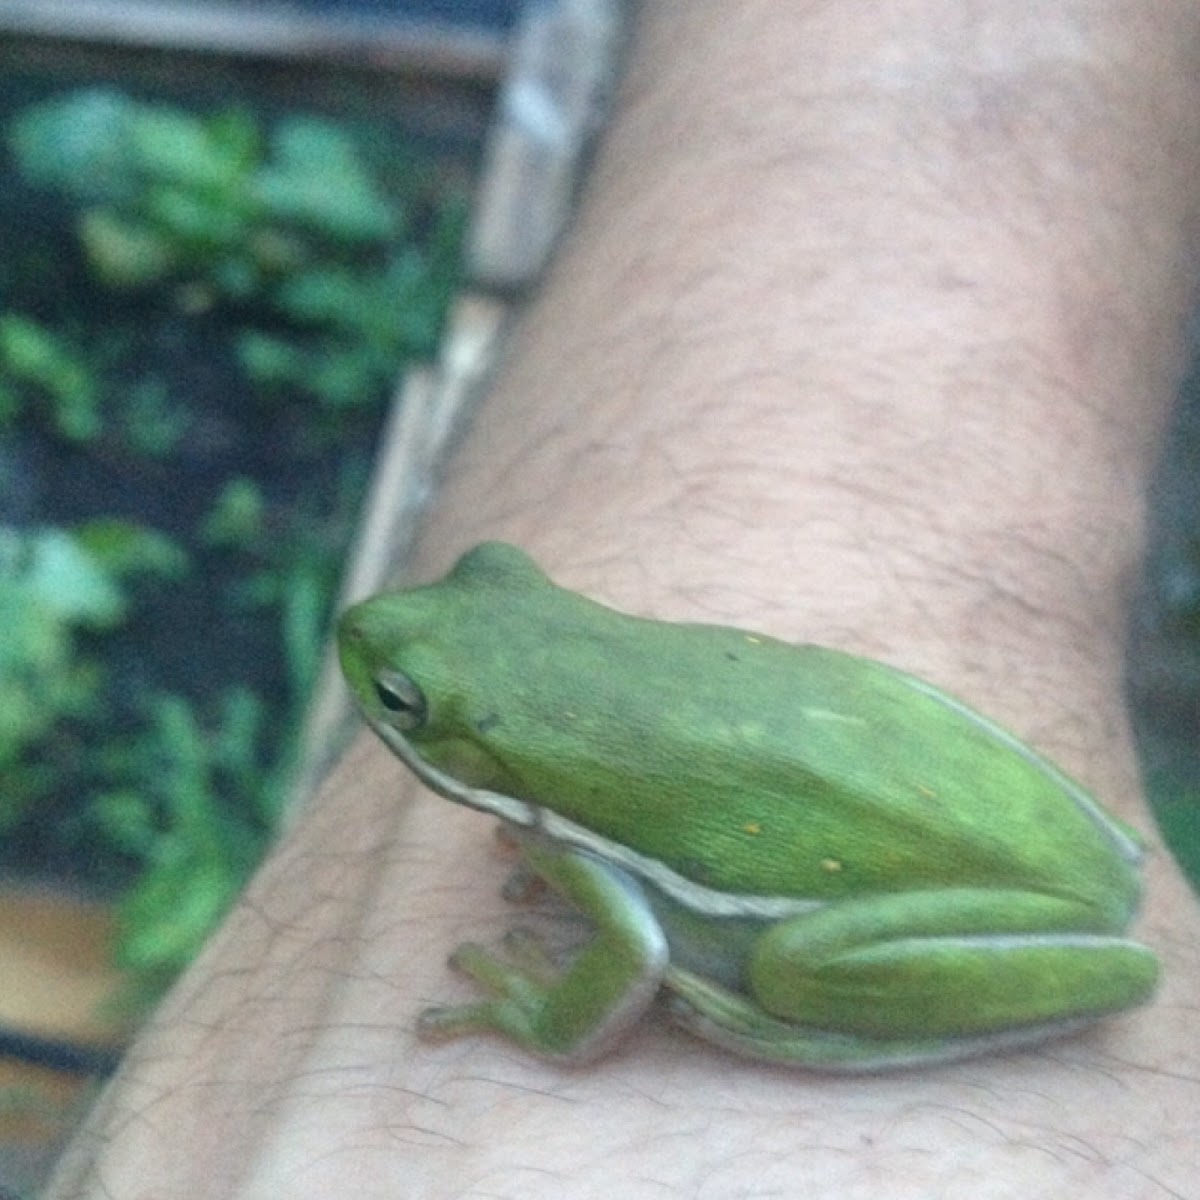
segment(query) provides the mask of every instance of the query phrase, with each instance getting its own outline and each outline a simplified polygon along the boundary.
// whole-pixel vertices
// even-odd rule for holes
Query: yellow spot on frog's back
[[[935,790],[924,785],[918,784],[917,787],[918,792],[927,799],[934,799],[938,796]]]
[[[748,822],[742,826],[742,832],[751,836],[759,836],[762,832],[762,827],[760,823],[756,822]]]
[[[835,873],[840,872],[843,868],[843,864],[841,860],[830,858],[823,858],[820,863],[821,869],[827,873]]]

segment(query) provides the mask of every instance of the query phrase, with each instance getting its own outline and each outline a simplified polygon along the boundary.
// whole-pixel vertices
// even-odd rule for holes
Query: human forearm
[[[1142,825],[1119,697],[1123,583],[1136,560],[1144,471],[1177,366],[1193,235],[1187,197],[1196,180],[1194,24],[1189,5],[1155,25],[1116,5],[1106,27],[1090,5],[1007,5],[995,20],[952,4],[648,4],[623,100],[577,227],[456,463],[425,538],[421,572],[434,573],[474,541],[496,535],[526,544],[563,581],[640,612],[738,623],[886,657],[957,692],[1052,753]],[[1151,1177],[1181,1192],[1197,1167],[1189,1122],[1197,1064],[1185,1004],[1195,978],[1193,910],[1158,858],[1150,939],[1172,953],[1163,1001],[1093,1039],[914,1076],[839,1082],[738,1064],[658,1028],[587,1073],[548,1068],[486,1040],[419,1048],[410,1039],[414,1012],[452,987],[441,961],[452,945],[506,920],[493,891],[500,876],[482,820],[437,800],[394,800],[403,775],[378,747],[360,747],[149,1032],[92,1128],[53,1195],[325,1196],[351,1181],[356,1195],[526,1194],[610,1194],[653,1178],[662,1192],[744,1195],[755,1187],[877,1196],[884,1164],[887,1195],[978,1195],[980,1177],[1014,1195],[1134,1195]]]

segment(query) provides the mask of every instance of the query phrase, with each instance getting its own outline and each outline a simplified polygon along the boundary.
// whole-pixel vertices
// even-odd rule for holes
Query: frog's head
[[[497,614],[549,581],[526,555],[514,547],[492,543],[468,552],[444,580],[430,585],[379,594],[345,611],[338,624],[337,641],[342,671],[368,723],[398,756],[415,769],[419,760],[437,767],[465,784],[502,790],[514,785],[488,738],[488,729],[511,694],[514,658],[521,650],[496,632]]]

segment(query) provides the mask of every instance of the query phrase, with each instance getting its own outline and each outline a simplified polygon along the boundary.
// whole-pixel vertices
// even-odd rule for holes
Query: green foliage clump
[[[249,377],[268,390],[299,391],[335,408],[364,403],[393,377],[398,361],[432,352],[455,280],[464,216],[462,204],[443,204],[421,250],[405,239],[414,217],[403,200],[390,194],[350,136],[336,124],[307,117],[287,116],[268,134],[250,114],[237,110],[206,117],[141,102],[115,92],[93,89],[33,108],[13,124],[12,147],[26,177],[79,203],[78,231],[89,262],[102,280],[116,289],[166,288],[182,312],[201,312],[225,303],[254,308],[262,327],[245,329],[238,338],[240,360]]]
[[[26,409],[33,409],[61,436],[70,441],[88,441],[99,435],[102,427],[99,387],[83,356],[63,335],[30,318],[14,313],[0,314],[0,424],[14,420]]]
[[[81,727],[97,714],[104,669],[95,656],[81,651],[80,636],[116,628],[128,611],[123,580],[138,571],[176,572],[181,568],[181,554],[156,533],[117,521],[106,521],[71,532],[55,528],[20,531],[0,526],[0,626],[6,631],[0,642],[0,774],[6,783],[0,798],[0,832],[13,826],[68,777],[67,760]]]
[[[55,328],[17,312],[0,313],[0,430],[24,421],[71,445],[85,447],[104,442],[129,444],[138,454],[162,459],[176,450],[192,423],[160,378],[145,376],[124,382],[118,391],[107,380],[113,360],[121,354],[121,340],[103,334],[88,338],[75,331]]]
[[[0,616],[8,635],[0,644],[0,771],[6,782],[0,801],[0,832],[14,825],[38,805],[48,806],[56,789],[71,783],[85,799],[74,819],[87,836],[136,865],[136,880],[118,907],[118,962],[134,973],[139,998],[155,992],[183,967],[231,902],[263,850],[278,815],[288,778],[286,764],[270,751],[269,715],[262,701],[246,688],[229,688],[209,726],[185,697],[166,693],[144,693],[134,704],[142,719],[125,731],[109,731],[98,754],[83,750],[104,715],[100,707],[107,668],[101,659],[80,652],[79,637],[116,628],[128,617],[127,581],[145,571],[179,579],[185,568],[184,552],[160,534],[107,518],[68,532],[57,528],[23,533],[0,528]],[[233,794],[249,802],[232,809],[223,798]]]
[[[133,1001],[150,1000],[193,954],[236,895],[271,837],[288,787],[310,689],[319,669],[333,597],[380,422],[400,369],[413,358],[432,355],[454,286],[465,207],[422,168],[397,173],[391,147],[324,120],[291,115],[267,123],[241,107],[204,116],[106,90],[87,90],[27,107],[8,123],[8,147],[19,174],[0,207],[24,202],[22,230],[0,268],[0,471],[49,468],[21,500],[0,517],[33,528],[0,528],[0,731],[0,862],[61,852],[120,891],[118,960],[131,971]],[[141,518],[78,517],[93,491]]]
[[[263,766],[270,761],[268,715],[261,700],[246,688],[232,688],[225,694],[214,722],[203,724],[194,706],[181,696],[162,693],[147,699],[147,722],[133,737],[110,744],[106,757],[107,774],[114,784],[93,799],[86,817],[98,834],[139,864],[139,876],[118,905],[118,963],[133,973],[143,991],[155,992],[185,966],[231,904],[266,847],[280,809],[289,773],[283,765]],[[250,805],[233,809],[221,799],[231,793],[248,799]]]

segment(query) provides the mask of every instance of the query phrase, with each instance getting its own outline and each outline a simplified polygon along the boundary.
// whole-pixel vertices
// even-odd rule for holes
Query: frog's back
[[[787,886],[858,895],[903,877],[913,886],[1011,886],[1023,879],[1036,891],[1060,882],[1064,856],[1097,869],[1077,871],[1078,878],[1106,878],[1112,859],[1136,857],[1136,847],[1079,787],[1006,731],[929,685],[877,663],[817,646],[793,646],[734,628],[656,623],[616,614],[616,625],[581,624],[564,641],[574,652],[548,694],[566,703],[542,716],[560,736],[540,795],[548,806],[618,837],[634,823],[651,838],[656,820],[662,832],[651,851],[672,862],[677,822],[711,827],[706,883],[736,890],[739,864],[755,863],[749,885],[766,891]],[[532,678],[557,674],[545,658]],[[685,873],[697,871],[677,852],[675,866]],[[1113,901],[1122,910],[1134,903],[1133,895]],[[575,786],[581,778],[593,783],[585,795]]]
[[[486,728],[487,749],[505,769],[502,786],[619,842],[635,838],[647,855],[710,887],[777,894],[862,895],[905,879],[910,887],[989,886],[1071,891],[1072,879],[1113,891],[1110,897],[1079,897],[1122,912],[1135,903],[1136,876],[1119,864],[1137,856],[1136,844],[1080,788],[1014,737],[959,702],[903,672],[834,650],[788,643],[731,627],[669,623],[628,616],[554,585],[518,552],[503,547],[480,559],[462,599],[479,610],[457,626],[487,630],[464,643],[458,675],[479,682],[466,723]]]

